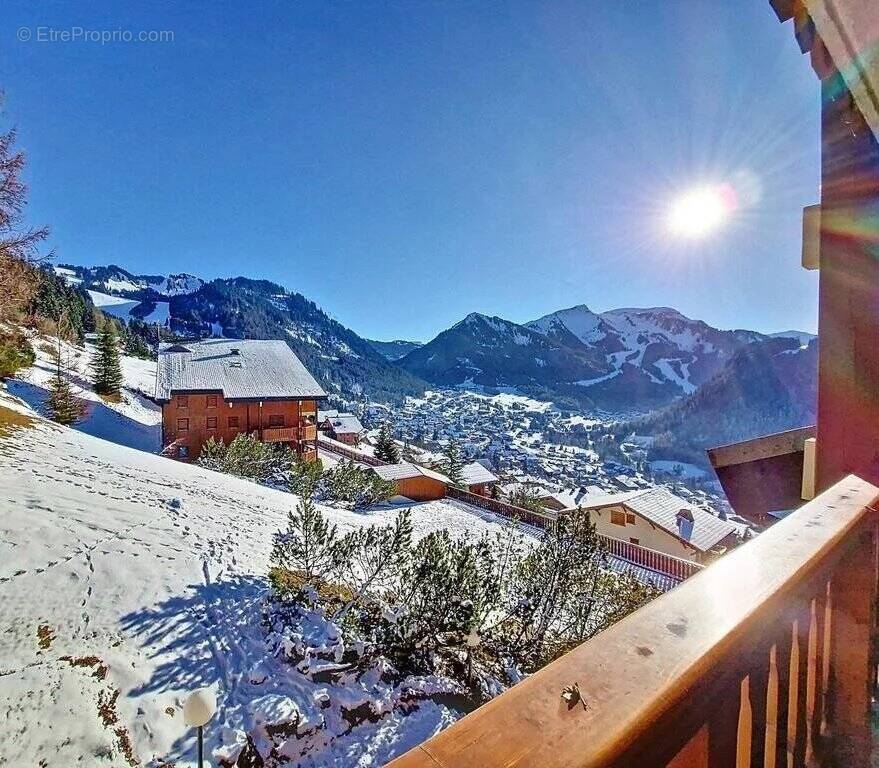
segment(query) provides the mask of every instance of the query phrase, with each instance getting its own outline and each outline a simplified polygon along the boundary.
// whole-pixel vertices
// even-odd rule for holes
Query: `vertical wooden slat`
[[[833,623],[832,579],[826,582],[825,591],[823,633],[822,668],[821,681],[821,696],[822,700],[821,715],[821,721],[818,733],[823,737],[827,734],[831,715],[830,707],[831,703],[829,694],[830,688],[830,663],[832,651]]]
[[[860,535],[858,545],[844,561],[844,567],[833,581],[833,630],[831,668],[833,709],[832,758],[836,765],[852,768],[868,768],[870,761],[870,740],[869,715],[872,665],[871,639],[876,586],[874,545],[871,527],[869,532]]]
[[[746,677],[742,680],[740,694],[740,710],[738,724],[738,732],[735,768],[750,768],[753,738],[752,729],[753,722],[750,689],[751,685],[750,677]]]
[[[807,744],[806,761],[808,765],[813,765],[821,754],[821,724],[823,717],[824,695],[823,697],[824,639],[826,585],[822,584],[818,594],[811,602],[811,609],[809,643],[809,672],[807,706]]]
[[[768,677],[767,681],[764,750],[764,768],[776,768],[777,760],[779,709],[779,681],[778,658],[778,644],[776,643],[770,648]]]
[[[749,693],[751,709],[751,727],[752,737],[750,765],[754,768],[763,768],[764,763],[768,691],[771,647],[759,652],[755,655],[753,667],[749,675]]]
[[[787,755],[788,737],[788,710],[790,702],[790,686],[791,648],[794,634],[791,621],[785,621],[779,634],[779,638],[775,645],[776,653],[777,683],[777,698],[776,731],[775,737],[776,747],[774,762],[770,762],[771,759],[767,751],[766,762],[767,768],[786,768],[788,763]]]
[[[804,764],[805,748],[805,727],[806,711],[805,700],[806,678],[806,662],[808,643],[808,624],[804,615],[796,618],[792,625],[792,639],[789,672],[789,695],[787,729],[787,768],[799,768]]]

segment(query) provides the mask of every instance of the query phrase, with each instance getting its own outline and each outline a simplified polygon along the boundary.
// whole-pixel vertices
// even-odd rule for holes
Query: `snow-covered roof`
[[[339,411],[334,409],[330,410],[318,410],[318,422],[322,423],[329,419],[335,418],[339,416]]]
[[[376,474],[384,480],[388,481],[392,481],[415,478],[421,476],[430,478],[446,484],[450,484],[450,479],[442,474],[424,467],[408,462],[404,462],[396,464],[384,465],[372,467]]]
[[[462,477],[464,485],[472,485],[490,483],[494,483],[499,480],[494,474],[479,462],[473,462],[462,467]]]
[[[226,400],[247,399],[269,399],[325,397],[326,393],[285,342],[278,340],[248,340],[209,339],[200,341],[169,344],[161,344],[159,348],[156,381],[156,400],[168,401],[174,392],[221,391]]]
[[[336,417],[330,418],[330,422],[333,432],[339,434],[359,434],[365,430],[358,418],[352,414],[340,414]]]
[[[709,550],[736,530],[735,526],[695,506],[663,487],[651,488],[619,493],[587,495],[579,499],[578,506],[583,509],[596,509],[609,506],[622,505],[699,550],[704,552]],[[692,516],[692,522],[684,515],[678,513],[685,510]]]

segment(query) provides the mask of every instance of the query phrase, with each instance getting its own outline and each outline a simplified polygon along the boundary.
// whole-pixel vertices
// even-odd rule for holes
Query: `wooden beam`
[[[815,436],[816,430],[815,426],[810,426],[756,438],[733,444],[712,448],[707,451],[710,462],[715,469],[754,461],[758,461],[778,456],[802,451],[806,439]]]

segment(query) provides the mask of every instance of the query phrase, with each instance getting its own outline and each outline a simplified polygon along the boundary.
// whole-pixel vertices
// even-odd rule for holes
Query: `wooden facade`
[[[315,459],[317,454],[316,399],[225,400],[221,391],[198,391],[194,392],[175,392],[170,401],[162,403],[162,444],[167,453],[182,460],[193,460],[198,457],[204,443],[212,437],[228,444],[239,434],[250,434],[265,442],[276,442],[287,446],[306,459]]]
[[[439,480],[423,475],[413,477],[403,478],[394,481],[397,487],[397,493],[400,495],[416,501],[427,501],[436,500],[446,497],[447,485]]]

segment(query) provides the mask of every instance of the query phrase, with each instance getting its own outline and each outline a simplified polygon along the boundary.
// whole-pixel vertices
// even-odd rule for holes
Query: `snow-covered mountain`
[[[136,275],[116,265],[93,267],[87,267],[65,264],[54,267],[55,272],[72,284],[76,284],[85,288],[112,295],[135,299],[147,300],[166,299],[170,297],[193,293],[204,285],[204,281],[198,277],[185,273],[167,275]]]
[[[611,370],[603,356],[582,345],[569,345],[534,329],[501,318],[473,313],[426,344],[411,352],[397,363],[406,369],[431,383],[446,385],[521,386],[544,385],[552,388],[560,382],[605,375]]]
[[[400,360],[398,364],[434,384],[537,388],[553,396],[567,396],[585,404],[612,410],[647,410],[691,393],[718,373],[742,347],[776,338],[786,340],[792,350],[809,342],[810,334],[787,332],[771,336],[747,330],[718,330],[699,320],[690,319],[672,308],[623,308],[596,314],[583,304],[543,316],[524,325],[473,314]]]
[[[87,291],[94,304],[104,312],[127,322],[134,319],[165,327],[176,333],[190,337],[224,336],[234,338],[284,339],[326,389],[350,396],[364,394],[380,400],[394,400],[423,392],[424,383],[393,364],[369,342],[331,318],[312,301],[273,282],[242,277],[206,281],[188,274],[162,276],[134,274],[117,266],[99,267],[60,265],[54,271],[69,283]]]

